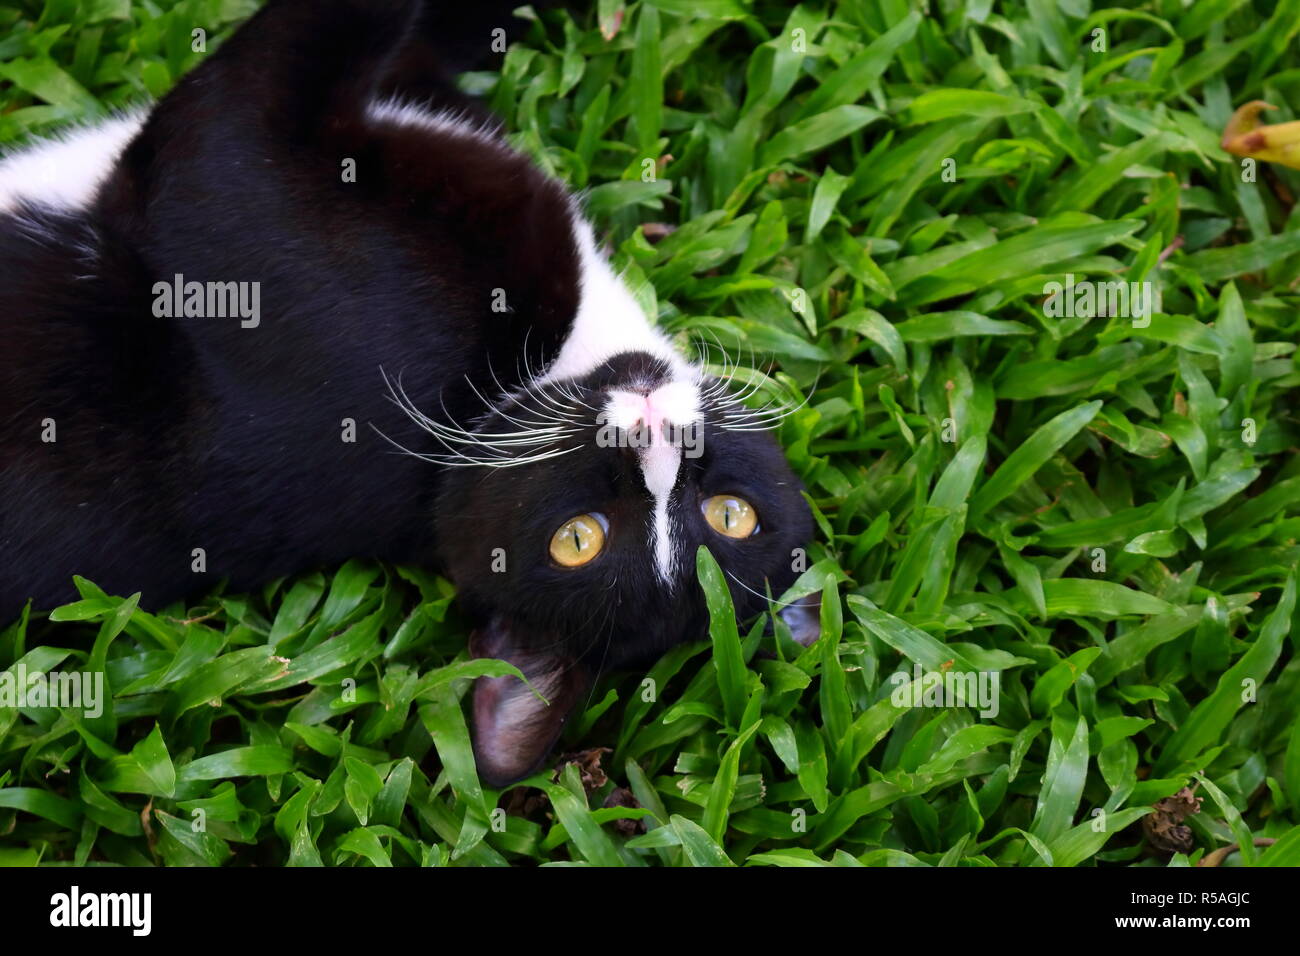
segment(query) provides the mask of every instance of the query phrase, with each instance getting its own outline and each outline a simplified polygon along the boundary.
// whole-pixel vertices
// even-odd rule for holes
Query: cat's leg
[[[529,21],[513,15],[518,0],[484,0],[474,3],[452,4],[432,1],[425,3],[415,26],[389,67],[379,92],[381,96],[433,113],[448,112],[480,126],[494,126],[497,120],[482,102],[460,90],[456,83],[456,75],[499,61],[507,45],[527,31]],[[531,6],[539,12],[555,4],[556,0],[536,0]]]
[[[412,30],[422,5],[418,0],[271,0],[194,70],[181,79],[154,109],[144,134],[126,156],[147,167],[160,150],[210,149],[218,134],[235,146],[246,143],[255,152],[267,139],[278,143],[310,141],[349,135],[365,125],[368,108],[390,64]],[[205,129],[210,135],[204,140],[193,135]]]

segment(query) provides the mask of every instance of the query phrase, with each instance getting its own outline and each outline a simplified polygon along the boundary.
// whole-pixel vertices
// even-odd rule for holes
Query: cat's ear
[[[473,745],[480,779],[489,786],[501,787],[527,776],[541,767],[582,693],[591,685],[587,672],[576,660],[557,651],[555,641],[524,641],[505,620],[494,619],[489,625],[474,632],[469,643],[474,658],[497,658],[516,665],[545,701],[539,699],[527,685],[514,676],[477,678],[473,694]]]

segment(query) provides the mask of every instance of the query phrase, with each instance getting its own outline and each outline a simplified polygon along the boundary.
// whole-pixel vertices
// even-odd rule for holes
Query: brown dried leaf
[[[629,788],[617,787],[604,799],[603,808],[621,807],[632,808],[637,808],[641,806]],[[645,832],[644,820],[624,819],[614,821],[614,828],[623,836],[630,837]]]
[[[1193,845],[1191,829],[1184,822],[1188,816],[1199,813],[1203,798],[1196,796],[1191,788],[1185,787],[1173,795],[1154,803],[1155,812],[1142,818],[1142,826],[1151,846],[1164,853],[1190,852]]]
[[[562,755],[555,765],[554,779],[558,780],[569,764],[577,765],[584,790],[588,795],[601,788],[609,781],[601,765],[602,755],[613,751],[604,746]]]

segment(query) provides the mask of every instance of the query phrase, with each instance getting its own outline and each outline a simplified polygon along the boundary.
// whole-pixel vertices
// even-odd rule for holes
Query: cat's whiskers
[[[707,396],[714,405],[724,407],[742,406],[763,388],[771,385],[773,380],[767,374],[751,366],[747,367],[758,376],[743,385],[738,392],[731,392],[730,388],[740,370],[738,363],[726,371],[722,377],[715,377],[707,390]]]
[[[551,450],[529,455],[515,455],[489,444],[482,447],[498,457],[477,457],[469,454],[449,442],[436,432],[431,432],[433,437],[449,451],[449,455],[421,453],[412,451],[384,434],[376,428],[376,432],[400,450],[421,460],[449,467],[507,468],[536,463],[558,457],[580,449],[581,445],[568,448]]]
[[[531,396],[564,419],[575,424],[581,424],[584,417],[576,405],[593,413],[598,411],[570,392],[561,381],[549,384],[572,404],[566,406],[558,402],[547,390],[547,386],[540,382],[539,374],[532,369],[528,356],[528,340],[531,333],[530,329],[525,332],[524,344],[520,354],[516,359],[516,376],[523,384],[512,392],[503,386],[489,360],[489,371],[502,396],[501,402],[512,400],[518,402],[520,393]],[[522,371],[520,367],[521,359],[523,364]]]
[[[544,407],[536,409],[528,409],[529,413],[552,425],[567,428],[581,428],[585,423],[585,418],[579,410],[562,405],[549,396],[541,392],[531,391],[525,385],[524,394],[530,395]],[[521,404],[521,397],[519,389],[511,393],[504,388],[493,372],[491,375],[503,394],[496,406],[490,406],[490,411],[483,416],[484,421],[494,413],[504,414],[500,408],[510,403],[517,405]]]
[[[755,595],[764,599],[770,606],[785,607],[792,607],[800,604],[800,600],[789,602],[781,602],[774,599],[767,592],[760,592],[750,587],[729,571],[725,571],[727,575],[738,585],[745,590]]]
[[[408,417],[446,449],[449,454],[415,452],[390,438],[377,428],[376,432],[402,452],[418,459],[449,467],[505,468],[537,463],[579,450],[582,444],[566,448],[553,447],[563,438],[576,434],[579,430],[573,422],[554,424],[521,421],[496,410],[508,421],[522,426],[518,432],[475,432],[461,426],[448,411],[440,393],[439,400],[446,421],[438,421],[418,410],[404,389],[400,372],[395,384],[381,368],[381,373],[389,389],[388,399],[400,408]],[[515,449],[539,449],[531,454],[518,454]],[[471,383],[471,387],[478,396],[487,403],[480,392]],[[476,454],[470,454],[464,449],[473,449]]]
[[[431,419],[409,406],[408,411],[426,431],[469,444],[494,445],[537,443],[554,436],[564,435],[569,431],[552,426],[543,428],[532,427],[516,432],[487,432],[467,430],[456,424],[449,424]],[[453,421],[446,409],[440,398],[440,403],[449,421]]]
[[[494,404],[482,393],[467,374],[464,379],[473,392],[484,404],[490,410],[512,424],[518,425],[525,430],[544,430],[555,425],[542,422],[521,420],[510,415],[498,404]],[[526,409],[531,414],[535,414],[534,410]]]
[[[717,425],[727,431],[763,431],[778,428],[782,421],[802,408],[806,404],[806,400],[794,406],[786,406],[776,405],[756,410],[752,410],[724,415]]]
[[[711,410],[710,423],[726,431],[764,431],[779,427],[781,421],[804,406],[808,399],[794,406],[772,400],[754,409],[747,404],[764,389],[777,387],[777,383],[766,373],[757,368],[753,347],[747,368],[757,374],[734,392],[732,388],[742,368],[740,360],[732,357],[713,329],[703,329],[700,335],[701,344],[707,338],[711,338],[721,356],[722,365],[719,373],[707,376],[710,380],[700,391],[702,405]],[[707,346],[702,344],[699,365],[705,366],[708,354]]]
[[[583,401],[561,383],[552,383],[550,387],[559,393],[559,395],[571,404],[563,404],[547,391],[547,387],[531,381],[524,385],[524,391],[559,414],[563,419],[579,423],[586,420],[588,416],[584,415],[583,410],[595,414],[597,409]]]
[[[734,396],[714,402],[714,408],[722,408],[722,413],[712,422],[718,427],[727,431],[742,432],[765,431],[777,428],[787,418],[807,406],[820,380],[820,372],[800,402],[793,405],[773,400],[757,408],[744,407],[740,395]],[[764,373],[761,382],[748,392],[746,397],[752,397],[762,385],[777,385],[776,381]]]
[[[452,440],[471,444],[488,445],[539,442],[549,435],[558,436],[566,433],[558,429],[542,428],[531,425],[517,432],[486,433],[467,430],[460,426],[449,413],[440,394],[439,401],[447,422],[437,421],[419,411],[403,389],[400,376],[394,392],[391,381],[389,399],[403,409],[414,422],[428,432]]]
[[[711,338],[722,358],[722,370],[719,376],[712,376],[713,380],[702,392],[702,397],[711,397],[723,393],[735,372],[737,366],[731,359],[730,353],[726,350],[716,332],[710,328],[703,330]],[[702,357],[698,364],[702,372],[707,363],[708,354],[707,346],[701,348]]]

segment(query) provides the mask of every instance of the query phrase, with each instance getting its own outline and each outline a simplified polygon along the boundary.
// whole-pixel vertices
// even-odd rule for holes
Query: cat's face
[[[535,383],[474,426],[472,436],[441,430],[449,455],[443,488],[439,503],[438,552],[464,603],[481,621],[475,652],[516,662],[547,697],[571,698],[601,669],[647,662],[675,644],[707,635],[707,607],[696,577],[696,549],[706,545],[724,571],[740,619],[766,608],[765,590],[777,598],[796,576],[796,558],[811,536],[811,513],[779,446],[763,427],[771,420],[742,406],[721,381],[641,352],[618,354],[580,377]],[[531,694],[510,694],[504,678],[494,697],[491,680],[481,680],[476,707],[476,741],[481,771],[489,781],[526,773],[550,744],[563,719],[557,710],[528,713]],[[524,715],[532,734],[512,724],[510,712]]]

